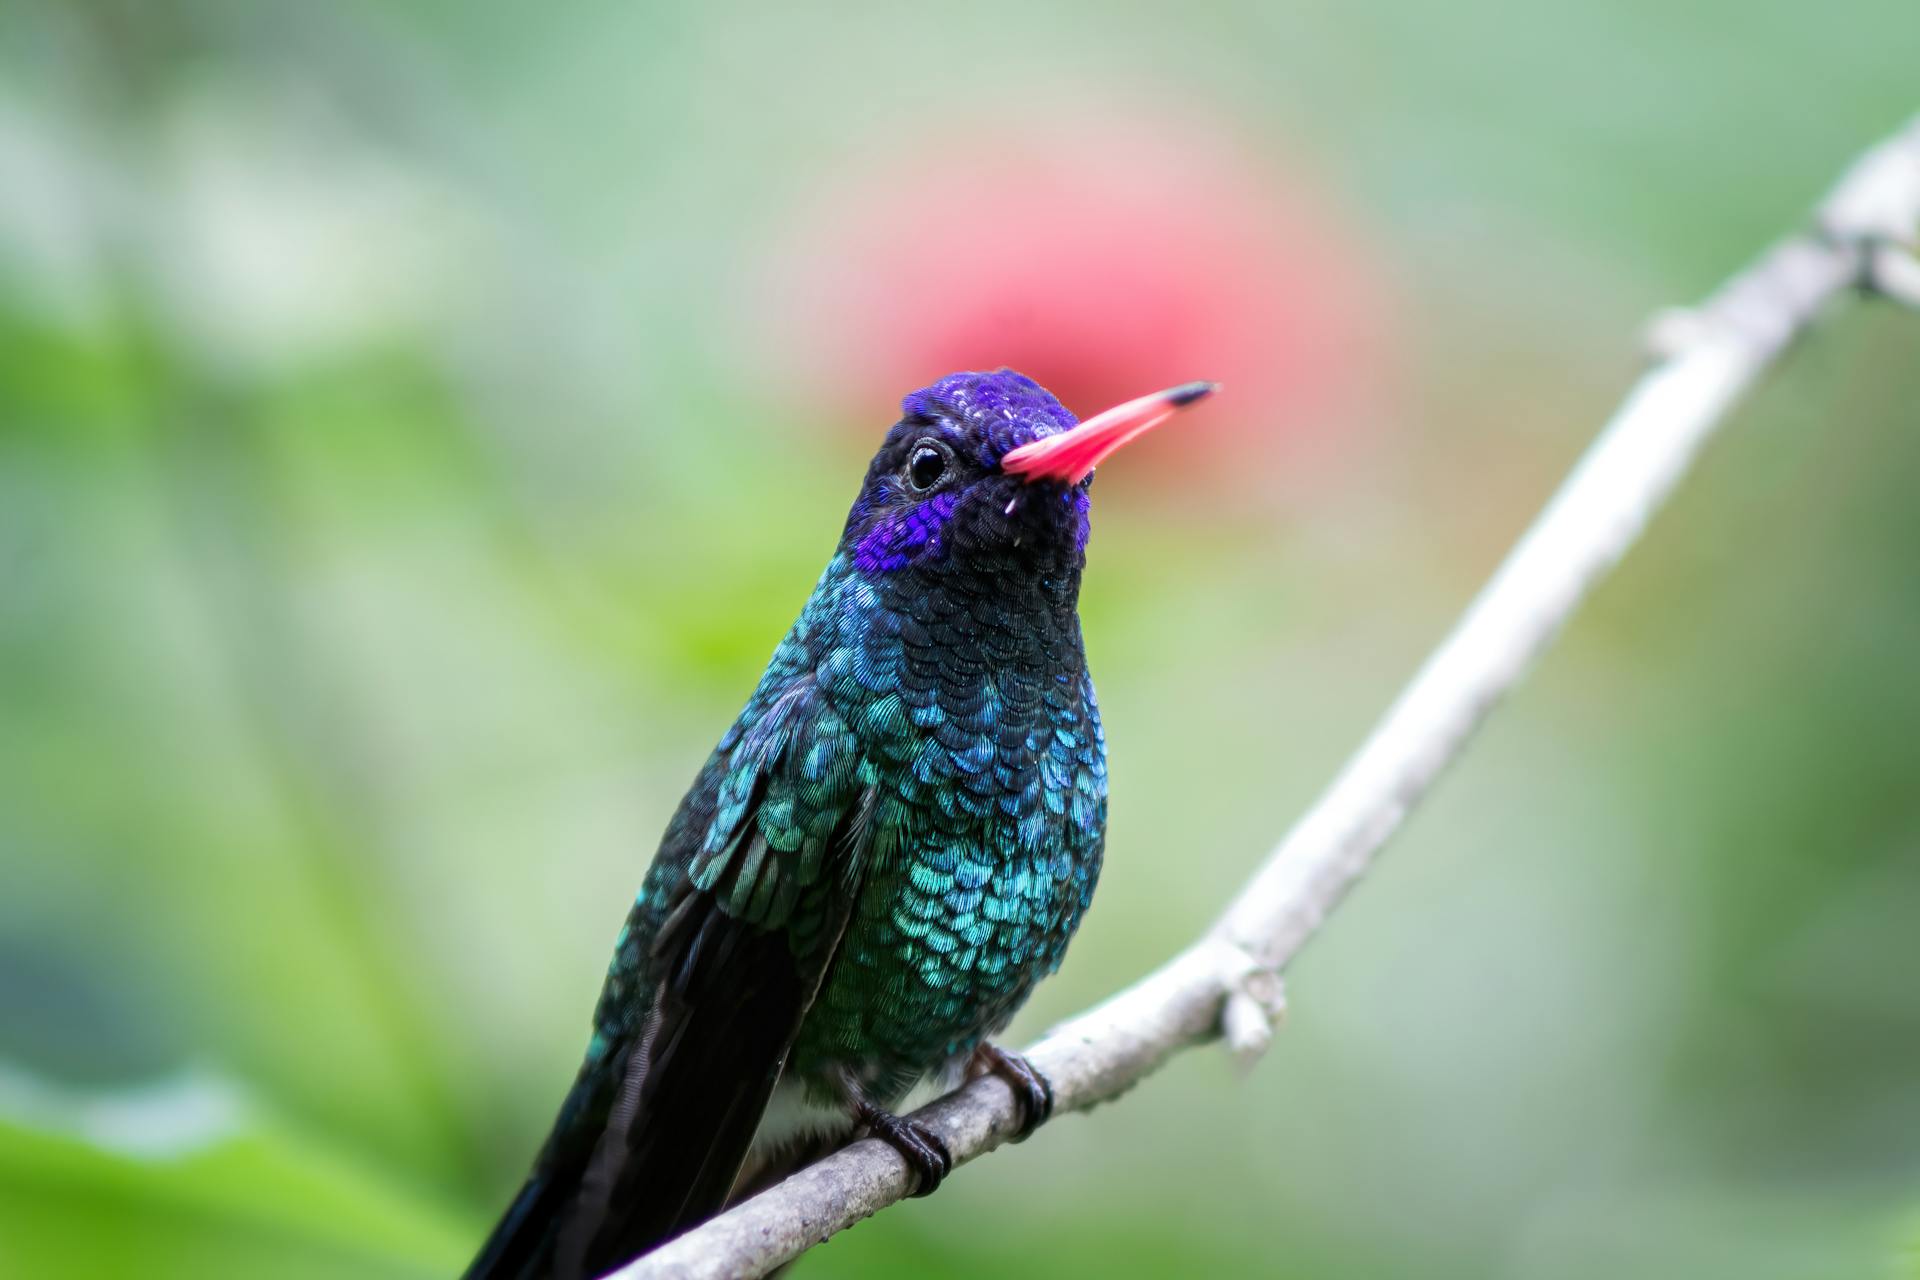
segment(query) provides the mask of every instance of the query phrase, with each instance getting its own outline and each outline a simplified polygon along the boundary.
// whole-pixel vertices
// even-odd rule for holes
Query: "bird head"
[[[873,460],[841,541],[860,573],[885,576],[910,569],[930,571],[1024,569],[1041,574],[1078,570],[1084,559],[1093,468],[1117,449],[1215,390],[1215,383],[1195,382],[1132,400],[1079,423],[1058,400],[1030,378],[1005,368],[989,373],[957,372],[905,397],[901,414]]]

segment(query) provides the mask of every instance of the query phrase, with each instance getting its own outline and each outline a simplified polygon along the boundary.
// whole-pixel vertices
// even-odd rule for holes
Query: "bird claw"
[[[1009,1085],[1021,1113],[1020,1122],[1011,1138],[1015,1142],[1023,1141],[1051,1116],[1055,1105],[1054,1091],[1050,1081],[1023,1056],[984,1042],[976,1048],[970,1065],[975,1076],[989,1074],[996,1075]]]
[[[953,1166],[952,1156],[943,1139],[926,1126],[916,1121],[876,1110],[865,1118],[873,1135],[888,1143],[898,1152],[916,1177],[916,1187],[910,1194],[915,1197],[924,1197],[936,1191]]]

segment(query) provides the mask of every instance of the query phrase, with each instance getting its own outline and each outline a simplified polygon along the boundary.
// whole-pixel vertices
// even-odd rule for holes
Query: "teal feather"
[[[1087,524],[1086,484],[1029,483],[998,470],[1002,452],[1073,424],[1059,404],[1028,380],[1008,373],[954,376],[914,396],[869,469],[840,545],[739,716],[723,735],[673,818],[615,945],[586,1058],[533,1174],[470,1276],[575,1276],[607,1269],[720,1206],[777,1080],[828,1104],[843,1103],[849,1078],[877,1105],[893,1106],[918,1079],[950,1069],[1011,1018],[1040,980],[1057,969],[1098,885],[1107,816],[1106,748],[1076,611]],[[933,439],[953,468],[940,492],[922,498],[906,484],[908,457]]]

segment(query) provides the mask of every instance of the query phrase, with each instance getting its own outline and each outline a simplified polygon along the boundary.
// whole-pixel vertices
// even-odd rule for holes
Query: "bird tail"
[[[611,1102],[612,1074],[607,1063],[588,1060],[562,1103],[554,1126],[532,1170],[464,1274],[462,1280],[560,1280],[556,1261],[560,1230],[579,1191],[581,1177]]]
[[[567,1190],[548,1174],[537,1170],[525,1183],[463,1275],[464,1280],[538,1280],[551,1274],[556,1221]]]
[[[650,1003],[642,1031],[613,1055],[585,1065],[530,1176],[466,1274],[466,1280],[592,1280],[719,1211],[734,1188],[803,1008],[784,935],[747,926],[713,909],[686,913],[694,925],[690,953],[710,952],[711,968],[699,968],[694,984],[681,990],[663,982]]]
[[[764,1106],[767,1088],[722,1087],[669,1091],[667,1107],[630,1148],[625,1141],[595,1143],[583,1149],[572,1126],[560,1125],[541,1159],[465,1273],[464,1280],[591,1280],[724,1208]],[[798,1166],[784,1161],[753,1187],[754,1191]]]

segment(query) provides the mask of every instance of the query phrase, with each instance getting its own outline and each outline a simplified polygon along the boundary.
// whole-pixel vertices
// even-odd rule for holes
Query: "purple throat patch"
[[[882,516],[862,537],[855,550],[855,566],[863,572],[889,572],[898,570],[923,557],[940,554],[942,535],[958,504],[958,493],[949,491],[909,509]]]

